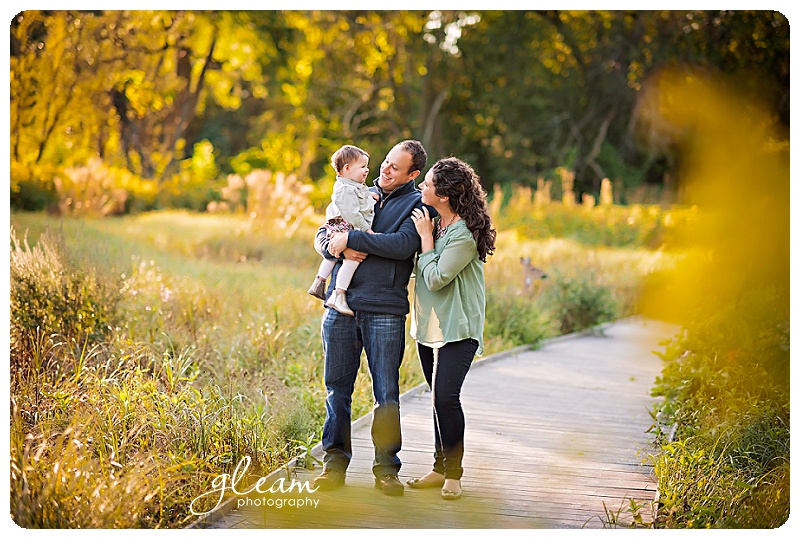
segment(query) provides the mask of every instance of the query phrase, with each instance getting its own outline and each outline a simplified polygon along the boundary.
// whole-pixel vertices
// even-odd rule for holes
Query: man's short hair
[[[369,159],[369,154],[360,148],[352,145],[344,145],[334,153],[331,158],[331,164],[338,175],[341,172],[342,168],[347,164],[355,162],[360,156],[365,156]]]
[[[409,173],[416,171],[422,171],[425,167],[427,160],[427,154],[423,146],[419,141],[413,140],[406,140],[398,144],[402,150],[409,153],[412,157],[412,164],[408,172]]]

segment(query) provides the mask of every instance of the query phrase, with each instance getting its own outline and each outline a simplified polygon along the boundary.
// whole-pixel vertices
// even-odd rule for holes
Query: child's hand
[[[375,201],[379,201],[380,200],[380,196],[376,193],[372,193],[371,191],[371,194]]]
[[[369,234],[376,234],[371,228],[369,229],[368,229],[365,231]]]

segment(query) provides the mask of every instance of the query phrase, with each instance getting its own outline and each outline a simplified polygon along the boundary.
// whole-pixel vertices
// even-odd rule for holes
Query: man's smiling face
[[[402,149],[399,145],[392,148],[388,153],[380,168],[380,173],[379,186],[384,192],[388,193],[405,184],[414,179],[419,173],[419,171],[410,172],[413,162],[412,154]]]

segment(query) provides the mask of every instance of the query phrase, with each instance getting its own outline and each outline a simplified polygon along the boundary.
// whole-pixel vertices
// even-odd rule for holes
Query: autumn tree
[[[259,59],[271,43],[250,30],[247,12],[155,12],[133,11],[88,12],[68,11],[45,12],[27,11],[17,16],[12,25],[12,71],[11,96],[12,158],[23,163],[39,163],[45,160],[59,164],[83,162],[93,153],[112,163],[122,164],[139,175],[162,182],[173,171],[175,162],[185,157],[186,130],[209,98],[229,108],[238,108],[245,83],[250,91],[263,92]]]

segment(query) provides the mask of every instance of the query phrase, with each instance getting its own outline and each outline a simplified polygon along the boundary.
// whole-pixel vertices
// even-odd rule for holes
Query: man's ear
[[[421,171],[417,170],[408,175],[413,182],[419,175],[420,175]]]

